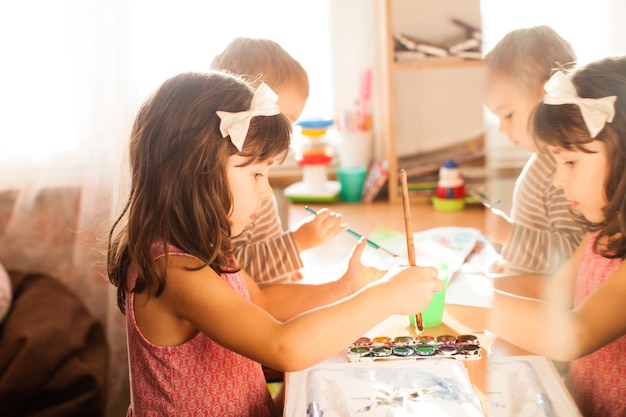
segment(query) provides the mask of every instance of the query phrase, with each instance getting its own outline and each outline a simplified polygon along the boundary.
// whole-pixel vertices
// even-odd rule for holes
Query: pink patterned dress
[[[166,347],[154,345],[145,338],[138,327],[133,307],[134,294],[128,291],[126,300],[128,347],[130,374],[131,402],[127,417],[170,416],[186,417],[197,416],[219,416],[264,417],[273,416],[277,414],[266,384],[260,364],[221,346],[200,332],[187,342],[177,346]],[[222,274],[222,279],[243,297],[249,300],[249,294],[242,273]],[[154,244],[154,259],[164,256],[163,246]],[[170,246],[169,255],[192,256]],[[131,271],[129,275],[129,286],[133,286],[137,276]]]
[[[585,356],[572,362],[566,381],[571,393],[584,416],[619,417],[626,416],[626,335]],[[575,297],[575,302],[578,306],[585,298],[596,291],[616,270],[623,260],[605,258],[594,252],[593,245],[599,233],[595,233],[589,239],[580,262]]]

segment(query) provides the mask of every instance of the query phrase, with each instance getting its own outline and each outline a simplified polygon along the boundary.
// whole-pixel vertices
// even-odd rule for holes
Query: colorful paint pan
[[[387,346],[380,346],[372,348],[371,353],[374,357],[387,357],[391,356],[393,352],[391,347]]]
[[[397,356],[403,357],[412,356],[415,352],[415,350],[408,346],[394,346],[392,350],[393,354]]]
[[[372,338],[362,337],[356,340],[347,350],[347,354],[349,362],[374,361],[379,359],[410,360],[432,358],[451,358],[459,360],[477,360],[483,357],[479,339],[475,335],[467,334],[456,337],[451,335],[443,335],[436,337],[425,335],[421,335],[416,338],[406,335],[394,337],[380,336]]]
[[[416,338],[417,345],[418,344],[425,345],[429,344],[433,344],[435,342],[435,338],[433,336],[427,335],[420,335],[420,336]]]
[[[367,347],[361,346],[357,346],[349,349],[349,353],[350,355],[354,355],[360,357],[367,355],[371,352],[371,349]]]
[[[421,346],[416,346],[414,349],[417,355],[422,356],[430,356],[434,355],[437,351],[437,347],[430,345],[419,345]]]
[[[450,356],[458,352],[458,350],[456,346],[451,344],[442,344],[444,345],[440,345],[437,349],[438,352],[446,356]]]
[[[456,343],[466,345],[464,344],[478,345],[479,343],[477,336],[469,334],[465,334],[457,337],[457,339]]]
[[[413,343],[413,338],[410,336],[399,336],[394,338],[394,344],[401,345],[408,345]]]
[[[456,337],[451,335],[441,335],[436,338],[436,342],[438,343],[449,344],[455,344],[456,342]]]
[[[366,337],[362,337],[358,339],[354,343],[355,346],[368,346],[372,344],[372,340],[370,338]]]
[[[390,337],[384,336],[377,336],[379,337],[375,337],[372,339],[373,345],[378,345],[376,346],[383,345],[389,345],[392,343],[392,339]]]

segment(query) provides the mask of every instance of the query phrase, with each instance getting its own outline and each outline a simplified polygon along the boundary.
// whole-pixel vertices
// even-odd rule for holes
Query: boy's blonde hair
[[[577,58],[571,45],[550,27],[542,25],[534,27],[514,30],[505,35],[491,51],[483,58],[488,62],[489,77],[502,76],[509,78],[511,82],[530,94],[543,94],[543,86],[557,68],[563,70],[574,66]]]
[[[263,82],[267,83],[274,91],[279,92],[284,86],[297,87],[308,99],[309,91],[309,84],[308,75],[300,63],[296,60],[276,42],[266,39],[259,39],[240,37],[231,41],[224,50],[211,61],[211,69],[227,71],[244,77],[255,86]]]

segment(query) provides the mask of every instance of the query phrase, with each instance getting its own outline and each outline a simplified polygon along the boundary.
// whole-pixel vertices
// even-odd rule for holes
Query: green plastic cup
[[[437,266],[439,271],[439,278],[443,280],[444,284],[444,288],[440,292],[435,292],[428,306],[422,313],[422,320],[424,328],[434,327],[439,326],[442,322],[445,305],[445,298],[447,290],[449,277],[449,273],[447,270],[447,265],[443,264]],[[415,316],[409,316],[409,321],[411,326],[416,328]]]
[[[337,175],[341,186],[340,195],[343,202],[352,203],[360,202],[362,197],[362,191],[367,171],[366,166],[347,167],[339,166],[337,169]]]

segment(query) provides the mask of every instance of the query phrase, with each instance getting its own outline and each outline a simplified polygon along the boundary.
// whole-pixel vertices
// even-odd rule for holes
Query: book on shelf
[[[457,55],[461,52],[469,51],[480,52],[481,45],[481,41],[475,38],[464,38],[456,43],[455,43],[448,47],[449,54],[453,55]]]
[[[362,194],[362,202],[367,203],[373,202],[383,189],[387,181],[388,175],[388,170],[385,161],[374,161],[368,171],[364,184]]]
[[[467,165],[475,163],[479,164],[483,162],[485,157],[485,145],[483,135],[479,137],[446,147],[414,155],[401,157],[398,161],[399,169],[404,169],[409,177],[414,176],[418,176],[437,172],[443,163],[449,160],[453,160],[460,165],[463,171],[463,165]]]
[[[433,193],[436,189],[439,178],[438,173],[425,174],[427,175],[412,176],[407,178],[407,188],[409,192],[416,192]]]
[[[466,60],[467,58],[462,57],[463,52],[453,56],[452,55],[444,56],[434,56],[430,55],[417,51],[395,51],[394,53],[395,61],[398,62],[424,62],[422,61],[441,63],[451,63],[462,62]]]
[[[396,33],[395,36],[396,41],[396,45],[400,45],[407,51],[415,51],[423,53],[427,56],[445,57],[449,56],[447,48],[436,45],[410,36],[402,33]]]
[[[479,28],[459,19],[452,19],[452,22],[464,30],[464,34],[439,43],[428,41],[414,37],[405,33],[394,33],[394,39],[395,59],[399,62],[406,62],[437,58],[455,58],[464,60],[469,59],[475,60],[482,59],[482,35]]]
[[[451,159],[458,163],[466,184],[484,183],[484,160],[485,156],[484,143],[484,137],[480,136],[462,143],[432,151],[399,158],[398,169],[405,169],[408,179],[407,184],[411,197],[422,197],[426,200],[430,198],[434,193],[440,167],[447,161]],[[388,169],[386,161],[374,161],[368,170],[362,192],[362,202],[371,203],[383,195],[388,189]],[[400,192],[399,183],[397,192]]]

